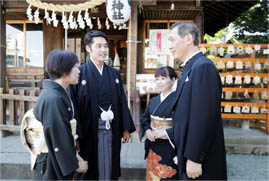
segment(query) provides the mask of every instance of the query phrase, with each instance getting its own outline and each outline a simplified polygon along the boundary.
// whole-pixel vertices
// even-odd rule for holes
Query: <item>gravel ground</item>
[[[238,155],[232,154],[234,155],[227,155],[227,162],[228,176],[228,180],[264,180],[268,181],[269,179],[269,156],[265,156],[247,155]]]

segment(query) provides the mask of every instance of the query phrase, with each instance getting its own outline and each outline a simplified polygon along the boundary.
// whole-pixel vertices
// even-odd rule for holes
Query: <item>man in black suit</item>
[[[177,154],[177,159],[179,178],[184,179],[215,180],[227,180],[226,158],[224,142],[223,125],[221,115],[221,82],[219,74],[213,62],[205,57],[199,50],[198,46],[199,42],[199,32],[197,27],[194,23],[184,22],[180,22],[172,25],[169,40],[169,47],[175,59],[179,60],[184,70],[182,71],[176,92],[176,96],[174,100],[171,104],[171,111],[174,112],[173,121],[173,127],[164,131],[154,131],[155,139],[165,135],[174,143]]]

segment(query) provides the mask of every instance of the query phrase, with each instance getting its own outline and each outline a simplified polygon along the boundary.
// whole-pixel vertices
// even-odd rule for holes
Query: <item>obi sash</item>
[[[151,128],[154,129],[165,129],[172,128],[173,124],[173,122],[172,118],[167,118],[163,117],[163,118],[156,116],[151,115]],[[167,136],[163,136],[163,137],[160,138],[162,139],[168,139],[168,137]]]

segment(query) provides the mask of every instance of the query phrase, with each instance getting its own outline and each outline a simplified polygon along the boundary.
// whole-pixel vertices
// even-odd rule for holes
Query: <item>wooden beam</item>
[[[139,3],[143,6],[156,6],[157,2],[157,0],[139,0]]]
[[[5,100],[0,98],[0,126],[2,124],[6,124],[6,101]],[[4,93],[4,92],[3,88],[0,88],[0,95]]]
[[[200,43],[203,42],[204,30],[203,26],[204,27],[203,21],[204,15],[203,17],[203,12],[199,12],[196,16],[195,19],[195,23],[197,24],[199,31],[199,41]]]
[[[128,105],[130,109],[131,103],[131,96],[134,95],[134,91],[136,90],[136,81],[137,61],[137,39],[138,25],[138,21],[137,19],[138,15],[137,6],[138,3],[134,1],[131,2],[131,7],[132,11],[131,12],[131,16],[129,20],[128,32],[127,39],[128,37],[127,56],[127,89]]]
[[[5,93],[5,92],[7,88],[6,75],[6,14],[4,6],[4,5],[5,4],[0,2],[0,15],[1,13],[0,20],[0,94]],[[0,124],[6,124],[6,101],[0,99]]]
[[[16,131],[20,131],[20,126],[18,125],[0,125],[0,130]]]
[[[223,118],[227,118],[226,119],[228,118],[237,119],[267,119],[267,115],[265,114],[228,114],[224,113],[220,116]]]
[[[0,54],[0,76],[1,74],[0,83],[0,87],[5,89],[6,87],[6,17],[5,8],[4,8],[2,3],[0,1],[0,11],[1,15],[0,20]]]

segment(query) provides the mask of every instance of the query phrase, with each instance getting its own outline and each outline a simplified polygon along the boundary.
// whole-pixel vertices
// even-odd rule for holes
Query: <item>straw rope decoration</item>
[[[106,2],[106,0],[89,0],[83,3],[73,4],[63,5],[55,4],[51,3],[41,2],[41,0],[26,0],[26,1],[29,5],[26,12],[29,21],[34,21],[37,25],[40,21],[39,13],[39,9],[45,10],[45,14],[44,19],[48,25],[52,25],[57,28],[59,20],[57,18],[57,13],[55,12],[62,12],[62,17],[61,22],[63,26],[64,29],[75,29],[79,28],[83,29],[87,26],[91,29],[93,28],[93,24],[90,16],[88,10],[89,10]],[[97,23],[98,29],[101,29],[102,27],[99,17],[97,17]],[[110,29],[110,25],[107,18],[105,23],[106,29]],[[126,24],[119,26],[119,30],[123,28],[126,28]],[[78,12],[77,17],[73,17],[73,12]],[[114,30],[118,27],[113,23]],[[33,11],[32,7],[38,8]],[[85,11],[83,17],[82,12],[82,11]],[[50,14],[49,10],[50,12],[51,10],[51,16]]]
[[[40,9],[46,9],[52,11],[63,12],[68,12],[83,11],[88,9],[93,8],[104,3],[106,1],[104,0],[92,0],[82,3],[77,4],[61,5],[54,4],[50,3],[42,2],[39,0],[26,0],[26,2],[33,6],[34,6]]]

